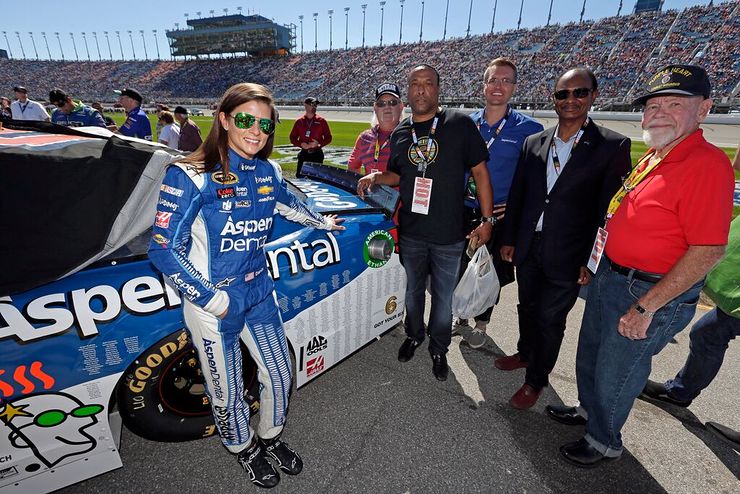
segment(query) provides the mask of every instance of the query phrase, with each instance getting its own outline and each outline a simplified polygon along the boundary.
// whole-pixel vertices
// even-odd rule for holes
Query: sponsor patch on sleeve
[[[166,193],[177,197],[181,197],[183,195],[184,191],[181,189],[176,188],[162,183],[161,190],[162,191]]]

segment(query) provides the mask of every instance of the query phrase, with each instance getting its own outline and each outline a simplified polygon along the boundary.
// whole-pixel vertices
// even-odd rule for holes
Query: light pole
[[[121,60],[124,60],[124,54],[122,46],[122,43],[120,35],[120,31],[116,31],[116,33],[118,40],[120,50],[121,54]]]
[[[136,60],[135,50],[133,41],[132,32],[133,31],[129,30],[127,32],[129,36],[132,49],[133,60]]]
[[[5,38],[9,56],[12,58],[12,51],[11,51],[6,31],[3,31],[3,34]]]
[[[386,3],[386,1],[381,1],[379,2],[381,9],[381,15],[380,36],[380,47],[384,46],[383,45],[383,37],[384,17],[384,6]]]
[[[363,14],[362,35],[362,47],[364,50],[365,44],[365,26],[366,12],[367,4],[362,4],[361,6]]]
[[[86,39],[86,32],[81,32],[86,50],[88,61],[92,60],[91,59],[88,46]]]
[[[585,10],[586,0],[584,0],[583,3],[582,9],[580,13],[580,18],[579,22],[583,23],[583,17],[585,13]]]
[[[76,60],[79,61],[79,57],[78,52],[76,46],[76,44],[73,33],[71,32],[69,33],[72,40],[74,50],[75,54]]]
[[[622,0],[620,0],[618,9],[617,14],[618,17],[620,15],[623,4]]]
[[[350,7],[346,7],[344,8],[345,16],[345,50],[348,50],[348,13],[350,9]]]
[[[329,51],[332,51],[333,42],[332,37],[332,18],[334,11],[335,10],[330,9],[329,11],[328,9],[329,21],[329,28],[330,26],[329,32],[330,36],[329,37]]]
[[[39,60],[39,58],[37,50],[35,43],[35,41],[33,37],[33,33],[32,32],[28,32],[29,35],[31,39],[35,55],[37,60]]]
[[[56,32],[54,33],[57,39],[60,50],[61,55],[63,62],[65,59],[62,46],[60,39],[60,33],[58,32]]]
[[[92,33],[95,41],[97,51],[99,59],[100,60],[102,60],[101,52],[100,51],[99,44],[97,36],[97,32],[94,32]]]
[[[524,0],[521,0],[520,10],[519,17],[517,25],[517,30],[521,29],[520,28],[521,23]]]
[[[317,23],[318,13],[313,13],[313,17],[315,26],[315,48],[314,50],[316,53],[317,49]]]
[[[304,50],[303,41],[303,23],[304,15],[299,15],[300,26],[301,34],[301,52],[302,54]]]
[[[399,0],[400,4],[400,19],[399,40],[399,45],[402,44],[403,21],[403,17],[404,5],[405,0]]]
[[[211,15],[211,17],[214,17],[215,10],[209,10],[209,12]]]
[[[26,59],[25,51],[24,50],[21,39],[19,31],[14,32],[17,36],[21,50],[23,59]]]
[[[147,51],[145,39],[144,32],[143,30],[140,30],[140,33],[142,38],[143,46],[145,54],[145,60],[148,60],[148,53]]]
[[[551,19],[551,15],[553,3],[554,0],[550,0],[550,2],[548,16],[546,24],[548,27]]]
[[[473,0],[470,0],[469,9],[468,25],[467,26],[466,37],[470,37],[470,28],[472,12]]]
[[[419,43],[423,42],[422,41],[423,27],[424,16],[424,14],[425,0],[421,0],[421,19],[420,24]]]
[[[41,33],[44,40],[48,55],[50,61],[52,58],[49,47],[48,41],[46,36],[46,32],[43,32]]]
[[[161,59],[160,54],[160,52],[157,39],[157,29],[153,29],[153,33],[157,52],[157,59],[159,60]]]
[[[495,0],[494,5],[492,21],[491,28],[491,35],[494,31],[495,19],[497,7],[497,0]]]
[[[108,31],[104,31],[105,39],[106,37],[107,46],[109,50],[109,57],[111,61],[113,60],[111,47],[109,38],[109,34]]]
[[[449,8],[449,0],[447,0],[446,5],[443,34],[443,40],[447,39],[446,38],[447,24]]]

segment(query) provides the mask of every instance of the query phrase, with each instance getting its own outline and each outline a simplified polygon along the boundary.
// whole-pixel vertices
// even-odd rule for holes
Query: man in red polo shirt
[[[728,158],[720,149],[708,143],[699,128],[712,106],[709,78],[703,68],[689,65],[669,65],[649,79],[644,95],[634,102],[645,106],[642,120],[643,136],[650,149],[634,168],[609,204],[606,228],[599,231],[589,265],[596,273],[589,289],[578,345],[576,369],[580,407],[547,406],[547,413],[554,419],[567,424],[586,424],[586,435],[578,441],[561,446],[560,451],[565,460],[577,466],[588,467],[620,456],[623,450],[621,431],[635,400],[645,385],[650,373],[652,357],[692,320],[706,273],[721,259],[725,250],[731,217],[734,179]]]
[[[324,118],[317,114],[317,108],[319,101],[313,97],[307,97],[304,102],[305,115],[296,120],[290,134],[290,140],[293,145],[302,148],[297,157],[297,163],[296,178],[302,178],[301,169],[304,162],[307,161],[317,163],[323,163],[324,155],[322,148],[327,145],[332,141],[332,136],[327,122]]]

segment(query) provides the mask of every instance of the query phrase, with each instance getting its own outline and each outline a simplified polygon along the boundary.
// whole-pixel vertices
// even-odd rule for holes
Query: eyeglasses
[[[589,88],[577,88],[572,90],[565,89],[559,90],[554,92],[553,95],[556,100],[564,100],[568,99],[571,94],[576,98],[580,99],[585,98],[593,91]]]
[[[251,129],[257,121],[260,129],[264,134],[269,135],[275,131],[275,123],[272,119],[266,118],[258,118],[248,113],[241,112],[234,115],[228,115],[235,120],[234,121],[236,126],[241,129]]]
[[[512,85],[516,84],[516,81],[512,79],[508,78],[496,78],[494,77],[485,82],[486,84],[495,85],[496,83],[500,83],[503,85]]]
[[[385,100],[379,100],[375,102],[375,106],[379,108],[383,108],[387,106],[391,106],[394,107],[398,105],[399,105],[400,101],[399,100],[394,98],[395,99]]]

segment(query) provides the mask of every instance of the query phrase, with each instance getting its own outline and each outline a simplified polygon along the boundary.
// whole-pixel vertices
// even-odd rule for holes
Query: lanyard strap
[[[651,160],[655,155],[655,151],[648,151],[648,153],[641,158],[628,176],[624,179],[621,187],[615,194],[610,201],[606,215],[607,219],[611,218],[625,197],[641,183],[647,176],[651,172],[663,161],[664,157],[661,157],[651,162]]]
[[[304,135],[306,138],[310,137],[311,131],[311,126],[313,125],[315,118],[316,117],[312,118],[311,118],[306,125],[306,129]]]
[[[25,104],[21,104],[19,101],[19,107],[21,111],[22,115],[24,113],[30,101],[31,100],[27,100]]]
[[[424,177],[429,163],[427,157],[431,142],[435,133],[439,117],[435,115],[425,148],[423,153],[419,145],[417,135],[414,128],[413,117],[410,117],[411,128],[413,144],[417,155],[420,159],[420,162],[417,168],[417,171],[422,173]]]
[[[557,176],[559,176],[561,169],[561,165],[559,157],[558,158],[555,142],[555,138],[557,134],[558,130],[557,128],[555,132],[551,141],[551,150],[553,162],[553,166],[555,170]],[[586,129],[590,121],[590,117],[587,117],[582,126],[576,134],[574,143],[571,149],[571,154],[578,144]]]
[[[499,135],[506,124],[508,119],[511,115],[512,111],[511,107],[509,106],[506,113],[505,117],[501,121],[495,131],[493,136],[489,139],[486,145],[487,145],[488,150]],[[477,123],[477,127],[479,131],[483,121],[485,117],[485,108],[480,118]]]
[[[375,145],[374,157],[374,161],[376,164],[379,160],[380,153],[388,144],[390,140],[390,135],[386,140],[382,145],[382,147],[379,143],[380,139],[380,134],[378,130]]]

